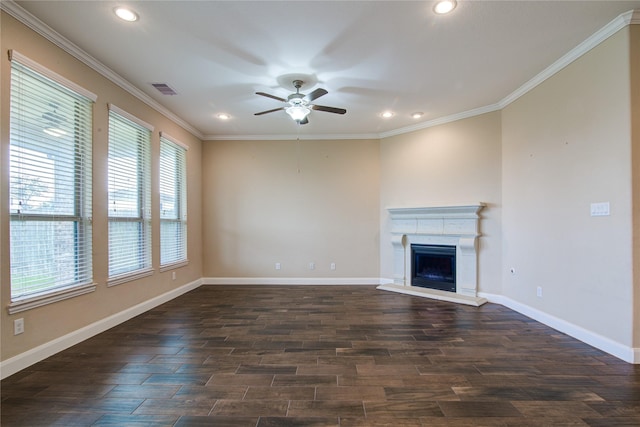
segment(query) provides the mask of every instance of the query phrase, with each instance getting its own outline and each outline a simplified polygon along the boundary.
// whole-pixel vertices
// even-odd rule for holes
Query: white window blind
[[[160,260],[161,266],[183,262],[187,262],[187,216],[186,193],[186,147],[171,138],[165,134],[161,134],[160,143]]]
[[[84,293],[92,282],[92,113],[93,99],[78,92],[59,82],[65,80],[51,72],[49,77],[44,75],[45,67],[37,66],[38,71],[27,65],[33,62],[11,51],[10,122],[10,157],[9,161],[10,203],[10,230],[11,312],[22,311],[15,308],[29,301],[30,307],[41,305],[32,301],[48,299],[55,300]]]
[[[150,164],[151,126],[131,116],[114,106],[109,105],[109,120],[108,181],[109,263],[109,285],[115,284],[151,273],[151,193]]]

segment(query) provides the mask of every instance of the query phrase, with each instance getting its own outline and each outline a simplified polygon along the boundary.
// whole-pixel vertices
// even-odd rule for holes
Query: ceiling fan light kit
[[[301,105],[297,106],[291,106],[286,108],[285,110],[288,115],[294,120],[296,121],[300,121],[304,119],[311,111],[309,108],[304,105]]]
[[[299,91],[304,83],[302,80],[294,80],[293,85],[297,92],[289,95],[286,99],[273,95],[262,92],[256,92],[256,94],[284,102],[290,105],[279,108],[264,111],[253,114],[260,115],[283,110],[295,121],[299,124],[308,124],[308,119],[307,117],[312,110],[323,111],[338,114],[345,114],[347,110],[339,108],[330,107],[313,104],[311,102],[320,97],[328,93],[325,89],[319,88],[306,95],[300,93]]]

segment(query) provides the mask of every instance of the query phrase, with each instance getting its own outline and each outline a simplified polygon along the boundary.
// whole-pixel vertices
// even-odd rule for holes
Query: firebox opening
[[[411,244],[412,276],[411,285],[421,287],[446,291],[456,292],[456,246],[427,245],[417,245]]]

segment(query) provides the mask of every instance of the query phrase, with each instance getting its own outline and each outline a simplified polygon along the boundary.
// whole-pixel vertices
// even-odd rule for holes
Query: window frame
[[[187,210],[187,152],[189,147],[164,132],[160,132],[159,169],[160,202],[160,272],[165,271],[182,266],[187,265],[189,261],[188,256],[188,233]],[[162,192],[163,178],[169,178],[173,174],[173,180],[171,183],[176,194],[174,202],[178,204],[178,208],[172,210],[177,214],[168,218],[163,215],[162,202]],[[182,240],[178,245],[180,254],[175,258],[163,263],[163,245],[168,238],[174,241]],[[172,158],[174,161],[175,167],[165,172],[165,164],[163,161],[163,153],[165,149],[173,150],[176,154]],[[168,223],[177,224],[179,228],[176,234],[171,234],[167,236],[163,234],[163,225]]]
[[[138,215],[113,215],[111,206],[114,201],[110,189],[108,193],[108,211],[107,215],[108,227],[108,250],[109,254],[107,287],[114,286],[154,274],[152,240],[151,183],[151,138],[154,127],[129,113],[110,103],[109,106],[108,166],[107,171],[108,186],[111,186],[114,179],[123,178],[124,173],[113,175],[112,165],[114,144],[131,143],[129,155],[136,158],[135,164],[138,169],[136,176],[136,199]],[[121,242],[114,238],[115,230],[112,226],[138,223],[138,244],[136,248],[138,267],[123,271],[119,268],[116,272],[111,272],[114,265],[111,252],[116,250],[115,245]],[[128,127],[129,131],[137,134],[135,142],[118,140],[113,139],[125,136],[119,132],[115,135],[115,126]],[[122,263],[121,259],[118,264]]]
[[[14,50],[9,50],[9,59],[11,63],[9,153],[9,184],[10,204],[9,209],[10,294],[9,315],[95,291],[96,287],[93,276],[92,175],[93,109],[97,96],[91,92]],[[51,223],[50,242],[54,249],[59,239],[55,229],[67,236],[67,249],[71,248],[72,255],[63,260],[60,252],[50,248],[51,256],[37,258],[52,276],[53,283],[49,285],[33,284],[18,290],[16,277],[28,273],[29,267],[19,267],[15,258],[26,256],[21,251],[21,237],[16,236],[21,232],[40,232],[34,227]],[[67,122],[63,115],[62,134],[53,135],[43,127],[41,132],[35,132],[34,125],[45,126],[35,119],[37,107],[44,97],[58,100],[71,110],[73,119]],[[24,198],[22,178],[46,178],[48,202],[41,201],[39,208],[23,206]],[[60,270],[59,262],[73,263],[71,279],[66,267]],[[56,224],[72,223],[71,232]],[[48,161],[40,162],[30,156],[45,156]],[[18,202],[16,208],[12,207],[14,194]],[[38,241],[47,240],[38,234]],[[38,120],[46,118],[44,113]]]

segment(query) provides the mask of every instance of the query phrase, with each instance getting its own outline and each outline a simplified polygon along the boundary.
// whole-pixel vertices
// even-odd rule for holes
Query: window
[[[9,188],[10,186],[10,255],[11,301],[9,312],[13,313],[94,290],[92,264],[92,107],[96,96],[16,52],[11,51]]]
[[[186,153],[187,147],[174,140],[166,134],[161,134],[160,144],[160,266],[172,265],[187,261],[186,240],[187,225],[186,220]]]
[[[108,189],[108,218],[109,228],[108,232],[109,250],[109,286],[152,274],[151,257],[151,191],[150,168],[150,140],[153,127],[110,104],[109,112]]]

